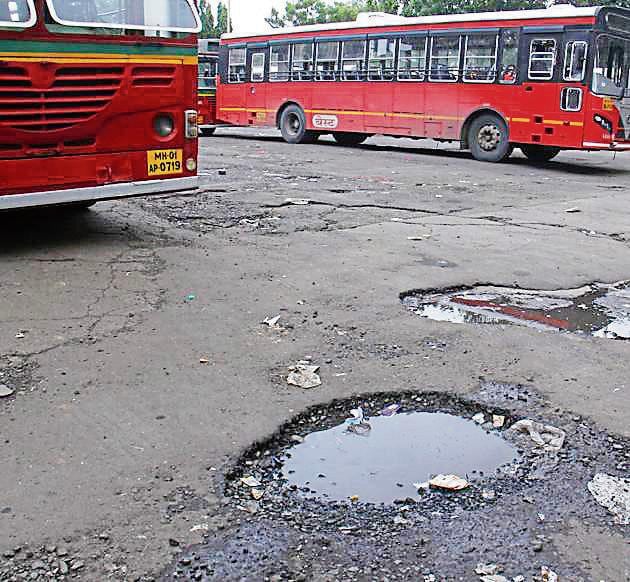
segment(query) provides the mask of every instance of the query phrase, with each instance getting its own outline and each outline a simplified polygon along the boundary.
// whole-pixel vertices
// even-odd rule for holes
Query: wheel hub
[[[477,138],[479,146],[485,151],[491,151],[497,148],[501,139],[501,134],[499,129],[496,125],[488,124],[481,127],[478,133],[478,137]]]
[[[288,132],[292,135],[296,135],[300,132],[301,123],[299,118],[296,114],[292,113],[288,116],[287,123],[287,128]]]

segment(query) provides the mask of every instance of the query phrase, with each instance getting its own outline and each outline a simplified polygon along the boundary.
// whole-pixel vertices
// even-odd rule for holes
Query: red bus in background
[[[197,32],[202,28],[193,0],[0,0],[0,210],[71,203],[88,206],[99,200],[193,189],[197,186],[197,117],[195,96],[197,77]]]
[[[216,82],[216,78],[218,71],[219,47],[219,39],[200,39],[198,42],[199,73],[198,78],[198,99],[197,103],[199,130],[202,135],[212,135],[216,128],[216,121],[217,117],[216,106],[216,95],[217,91]]]
[[[221,121],[240,126],[277,126],[288,143],[310,142],[329,132],[340,145],[356,145],[375,134],[461,142],[479,160],[497,162],[506,159],[517,146],[533,161],[550,161],[561,149],[630,150],[630,99],[628,72],[630,60],[630,11],[619,8],[558,5],[548,9],[411,18],[374,13],[360,15],[356,22],[288,28],[251,36],[228,35],[222,40],[218,97],[218,116]]]

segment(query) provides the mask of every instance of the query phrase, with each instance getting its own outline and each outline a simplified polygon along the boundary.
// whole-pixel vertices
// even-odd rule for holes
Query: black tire
[[[199,131],[201,136],[206,137],[212,136],[215,132],[217,128],[200,128]]]
[[[348,132],[334,132],[333,135],[334,140],[340,145],[349,147],[361,145],[369,136],[367,134]]]
[[[537,144],[524,144],[520,146],[520,148],[524,155],[531,161],[535,163],[545,163],[556,157],[561,150],[557,147],[536,145]]]
[[[287,143],[294,144],[313,143],[319,137],[317,133],[312,131],[307,130],[307,124],[306,117],[302,108],[296,105],[289,105],[283,111],[280,118],[280,128],[283,138]]]
[[[507,126],[504,120],[497,115],[491,114],[483,114],[472,121],[468,131],[468,143],[473,156],[476,160],[496,163],[506,160],[511,154],[513,150],[513,146],[509,143],[509,135]]]

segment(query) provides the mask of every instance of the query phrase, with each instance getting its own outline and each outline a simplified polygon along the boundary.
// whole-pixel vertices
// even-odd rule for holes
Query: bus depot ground
[[[484,380],[526,386],[540,404],[531,415],[588,423],[628,449],[630,406],[629,349],[627,342],[589,339],[515,326],[455,325],[416,317],[400,304],[400,292],[484,283],[539,289],[568,289],[592,282],[630,280],[630,154],[563,152],[550,164],[536,167],[517,152],[506,164],[481,164],[453,146],[401,139],[373,138],[358,148],[341,148],[325,137],[318,145],[289,146],[272,130],[223,129],[200,142],[200,194],[105,202],[83,212],[41,211],[0,215],[0,382],[15,392],[0,403],[0,579],[157,580],[161,579],[288,580],[478,580],[476,564],[499,563],[508,579],[521,575],[530,581],[546,565],[564,580],[630,580],[629,533],[587,494],[578,512],[567,511],[560,497],[549,496],[543,518],[536,503],[504,508],[471,511],[466,523],[466,544],[441,538],[436,528],[401,525],[396,531],[370,514],[366,531],[340,532],[338,523],[325,530],[326,507],[314,525],[260,520],[250,507],[238,507],[224,498],[226,475],[243,451],[310,406],[352,396],[383,392],[441,392],[468,398]],[[322,386],[307,390],[287,385],[282,374],[305,357],[321,367]],[[558,470],[547,477],[550,484],[582,490],[597,471],[597,458],[575,479]],[[215,570],[185,570],[198,557],[215,560]],[[282,332],[260,324],[279,314]],[[189,546],[197,544],[199,555],[177,562]]]

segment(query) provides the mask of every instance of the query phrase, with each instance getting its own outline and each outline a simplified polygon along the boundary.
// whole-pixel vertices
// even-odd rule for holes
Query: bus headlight
[[[185,113],[185,137],[189,139],[194,139],[198,138],[198,115],[196,110],[187,110]]]
[[[593,120],[599,125],[609,133],[612,133],[613,129],[613,125],[612,122],[605,117],[598,114],[595,114]]]
[[[164,114],[160,114],[154,119],[153,124],[153,129],[157,135],[163,138],[167,137],[172,134],[175,128],[175,124],[173,119],[170,115]]]

